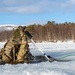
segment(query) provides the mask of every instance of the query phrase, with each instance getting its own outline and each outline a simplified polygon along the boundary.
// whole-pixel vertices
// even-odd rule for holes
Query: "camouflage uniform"
[[[28,45],[28,43],[26,35],[24,33],[25,27],[20,27],[22,26],[18,27],[19,28],[15,30],[14,33],[13,38],[6,43],[4,47],[4,49],[3,47],[0,53],[0,55],[3,55],[1,57],[3,62],[8,63],[22,63],[27,62],[28,63],[31,57],[33,57],[29,50]]]
[[[21,39],[20,44],[21,44],[17,57],[17,61],[20,62],[29,62],[29,55],[31,55],[32,57],[32,55],[29,50],[28,45],[28,43],[26,35],[24,33],[24,28],[21,27],[20,30]]]
[[[17,45],[19,49],[19,45],[17,44],[18,43],[12,40],[8,40],[4,47],[4,48],[1,49],[2,61],[4,61],[6,63],[10,63],[15,61],[16,59],[16,54],[18,49],[16,47]]]

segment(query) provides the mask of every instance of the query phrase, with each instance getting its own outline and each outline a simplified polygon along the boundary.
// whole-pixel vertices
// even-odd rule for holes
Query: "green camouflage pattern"
[[[12,57],[16,55],[12,52],[15,51],[16,53],[17,48],[16,50],[16,46],[18,46],[18,45],[15,41],[11,40],[7,41],[7,42],[4,47],[1,51],[3,51],[2,54],[2,60],[7,63],[9,63],[15,59],[15,58]],[[13,54],[14,54],[14,55],[13,56]]]
[[[24,33],[24,28],[21,28],[20,26],[20,32],[21,40],[20,45],[21,43],[20,49],[17,56],[17,61],[20,62],[24,62],[25,60],[25,55],[28,50],[28,43],[27,38]]]
[[[25,27],[20,26],[14,31],[12,39],[8,40],[4,46],[5,47],[1,49],[0,54],[1,56],[2,54],[2,59],[0,59],[6,63],[10,63],[13,64],[14,62],[14,64],[18,63],[22,63],[26,62],[27,64],[29,61],[30,57],[32,57],[32,55],[29,50],[27,37],[24,33]]]

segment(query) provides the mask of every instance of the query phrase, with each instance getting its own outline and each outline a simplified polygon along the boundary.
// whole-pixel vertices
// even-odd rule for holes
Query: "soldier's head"
[[[27,26],[19,26],[18,28],[20,31],[24,31],[26,27]]]
[[[26,26],[22,27],[24,26],[20,26],[14,31],[13,35],[13,39],[18,39],[16,40],[20,39],[20,38],[24,33],[24,29],[25,31]]]

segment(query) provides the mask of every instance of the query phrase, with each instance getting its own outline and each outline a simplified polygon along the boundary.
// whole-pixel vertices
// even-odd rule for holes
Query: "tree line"
[[[0,34],[0,42],[3,42],[8,40],[12,37],[13,33],[13,30],[9,31],[1,31]]]
[[[55,23],[55,21],[48,21],[47,24],[42,25],[40,24],[33,24],[26,27],[26,31],[27,30],[32,34],[34,42],[35,41],[36,42],[40,42],[45,41],[52,42],[63,41],[61,42],[71,40],[75,41],[75,23],[70,23],[72,22],[66,23],[68,22],[62,23]],[[5,41],[11,38],[13,34],[13,30],[9,31],[4,31],[0,32],[0,41]]]
[[[38,24],[39,25],[34,24],[29,26],[27,26],[27,30],[33,35],[33,38],[36,42],[39,41],[37,42],[41,41],[39,42],[44,41],[52,42],[63,41],[61,42],[71,40],[75,41],[75,23],[70,23],[72,22],[66,23],[68,22],[62,23],[57,24],[59,23],[55,23],[55,21],[48,21],[47,24],[42,25]]]

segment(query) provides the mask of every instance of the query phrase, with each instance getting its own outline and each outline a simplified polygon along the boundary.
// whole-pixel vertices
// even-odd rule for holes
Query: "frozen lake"
[[[71,42],[66,42],[68,43],[62,42],[64,43],[59,42],[57,43],[36,43],[36,45],[44,51],[47,55],[51,55],[51,56],[56,58],[67,59],[72,60],[68,62],[59,62],[55,61],[50,63],[51,62],[46,61],[48,62],[44,62],[33,64],[25,64],[27,63],[23,64],[11,65],[8,64],[4,65],[0,65],[0,75],[75,75],[75,43]],[[30,43],[29,45],[31,53],[35,56],[38,55],[43,55]],[[0,43],[0,48],[2,48],[4,44],[5,43]]]

